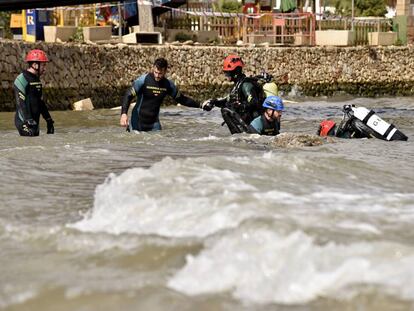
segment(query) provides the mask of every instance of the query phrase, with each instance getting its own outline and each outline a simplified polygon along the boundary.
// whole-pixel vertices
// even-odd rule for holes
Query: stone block
[[[84,40],[87,41],[94,41],[109,40],[111,39],[112,31],[112,27],[110,26],[90,26],[88,27],[83,27],[83,32]]]
[[[397,39],[397,33],[395,32],[369,32],[368,35],[368,39],[369,45],[380,45],[385,46],[390,45],[394,45]]]
[[[211,31],[196,31],[195,34],[197,39],[196,40],[197,42],[204,43],[209,43],[218,40],[218,32],[213,30]]]
[[[294,45],[300,45],[298,46],[305,45],[310,45],[310,35],[305,35],[301,33],[298,33],[294,34]]]
[[[44,34],[45,42],[65,42],[69,40],[76,32],[77,28],[76,26],[43,26],[44,28]]]
[[[321,30],[319,31],[315,31],[315,37],[316,45],[321,46],[348,46],[353,45],[354,39],[354,33],[353,31],[343,30]]]
[[[195,40],[196,38],[196,36],[194,32],[189,30],[183,29],[167,29],[166,40],[168,42],[172,42],[177,41],[176,36],[177,38],[177,34],[179,34],[187,36],[187,39]]]
[[[150,44],[162,44],[162,36],[160,32],[135,32],[130,34],[122,36],[122,42],[125,43],[129,43]]]
[[[74,103],[73,104],[72,106],[74,111],[89,111],[94,109],[94,107],[90,98],[85,98],[87,99],[84,99]]]

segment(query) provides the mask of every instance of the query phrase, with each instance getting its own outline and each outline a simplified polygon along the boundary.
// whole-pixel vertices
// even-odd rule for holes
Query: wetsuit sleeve
[[[261,104],[259,101],[259,94],[258,94],[256,89],[252,83],[250,82],[246,82],[241,85],[241,90],[243,93],[245,97],[247,102],[245,103],[246,107],[243,107],[247,110],[255,111],[259,108],[260,110]]]
[[[123,97],[122,102],[121,110],[121,114],[127,114],[130,104],[135,97],[137,97],[138,94],[143,86],[144,86],[146,75],[144,75],[135,80],[131,87],[128,88]]]
[[[228,97],[222,97],[224,98],[212,99],[211,101],[214,106],[221,108],[226,107],[228,101]]]
[[[199,108],[201,108],[201,104],[198,102],[189,97],[182,94],[171,80],[169,80],[170,85],[169,94],[176,102],[188,107]]]
[[[336,132],[335,136],[341,138],[352,138],[354,134],[355,131],[353,129],[351,124],[352,122],[352,117],[347,117],[347,118],[341,121]]]
[[[44,119],[47,121],[52,119],[47,107],[44,101],[42,100],[41,99],[40,106],[40,112]]]
[[[19,75],[21,76],[17,77],[14,83],[14,87],[16,103],[17,111],[18,109],[19,115],[24,119],[21,121],[27,121],[25,120],[33,119],[29,105],[28,101],[26,99],[26,93],[27,95],[26,89],[28,85],[27,81],[25,80],[23,75]]]

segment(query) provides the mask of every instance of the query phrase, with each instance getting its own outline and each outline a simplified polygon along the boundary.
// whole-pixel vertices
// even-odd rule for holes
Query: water
[[[19,137],[13,126],[13,113],[0,113],[0,309],[7,310],[327,310],[414,310],[414,120],[414,102],[413,98],[351,99],[343,98],[334,100],[303,100],[300,104],[288,105],[283,121],[281,139],[244,135],[230,136],[227,129],[221,126],[219,111],[206,112],[182,107],[164,108],[160,114],[164,130],[158,133],[128,134],[118,127],[119,111],[101,110],[90,112],[53,112],[57,134],[30,138]],[[342,104],[355,104],[373,108],[386,120],[393,123],[409,137],[409,142],[386,142],[379,140],[348,140],[336,139],[332,142],[300,135],[314,134],[321,119],[327,117],[340,118]],[[315,146],[305,146],[302,139],[315,141]]]

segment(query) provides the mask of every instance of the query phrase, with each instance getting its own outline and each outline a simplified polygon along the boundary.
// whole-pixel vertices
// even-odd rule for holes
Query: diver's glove
[[[54,124],[53,126],[54,122],[53,119],[50,118],[46,120],[47,126],[47,134],[54,134]]]
[[[211,111],[214,106],[211,99],[208,99],[201,103],[200,108],[201,108],[206,111]]]
[[[27,133],[27,136],[34,136],[34,132],[33,130],[37,125],[36,121],[33,120],[33,119],[29,119],[24,122],[22,127],[24,132]]]
[[[201,104],[201,108],[206,111],[211,111],[214,106],[214,105],[211,99],[207,100],[202,103]]]

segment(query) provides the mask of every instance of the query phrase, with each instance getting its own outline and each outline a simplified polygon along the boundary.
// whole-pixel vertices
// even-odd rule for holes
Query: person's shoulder
[[[19,89],[23,89],[27,87],[28,82],[23,72],[16,77],[16,78],[14,82],[14,85],[18,87]]]
[[[174,81],[172,79],[165,77],[164,80],[167,84],[168,83],[169,86],[174,87],[176,86]]]
[[[251,124],[262,124],[262,117],[261,115],[257,117],[251,121]]]

